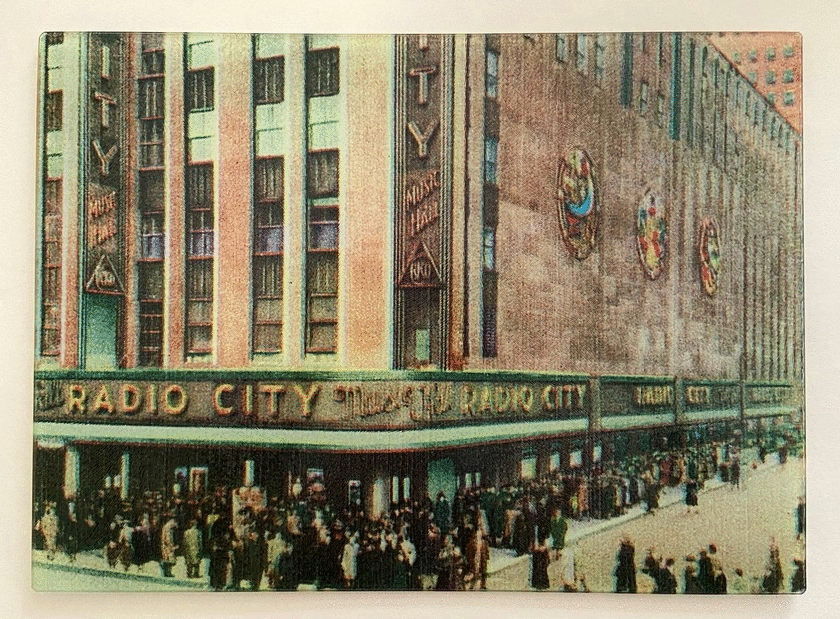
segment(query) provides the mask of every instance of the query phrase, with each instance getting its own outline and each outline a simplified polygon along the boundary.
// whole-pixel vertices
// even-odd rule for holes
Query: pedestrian
[[[739,457],[738,457],[737,453],[733,453],[731,458],[730,471],[730,481],[733,488],[740,488],[740,476],[741,470]]]
[[[727,579],[720,558],[717,554],[717,548],[715,544],[709,544],[709,550],[708,555],[712,565],[712,570],[711,593],[720,594],[725,594],[727,591]]]
[[[794,558],[793,563],[795,566],[794,572],[791,578],[791,593],[801,593],[805,591],[805,565],[803,560],[799,558]]]
[[[489,544],[485,534],[479,529],[472,535],[470,540],[467,545],[466,551],[467,557],[469,588],[473,590],[478,582],[479,590],[485,590],[489,561]]]
[[[698,585],[701,593],[708,594],[713,593],[714,585],[714,569],[712,561],[705,549],[701,549],[699,555],[698,562],[697,575]]]
[[[568,530],[568,523],[565,517],[563,516],[559,507],[555,507],[552,514],[549,527],[554,555],[555,560],[559,558],[561,552],[564,548],[566,535]]]
[[[745,594],[749,593],[749,586],[747,581],[744,577],[742,568],[736,568],[729,584],[728,592],[736,594]]]
[[[615,591],[618,593],[637,593],[635,557],[635,548],[631,539],[627,533],[623,533],[620,538],[620,546],[617,553],[615,573],[616,583],[616,587]]]
[[[344,587],[349,590],[354,588],[357,571],[357,559],[359,552],[358,537],[358,533],[354,532],[347,540],[344,546],[342,554],[341,563],[342,576],[344,583]]]
[[[576,567],[576,555],[574,546],[570,546],[563,549],[560,556],[561,567],[560,572],[560,590],[567,592],[574,592],[578,590],[578,579]]]
[[[173,514],[164,514],[166,521],[161,531],[160,562],[163,577],[174,577],[172,570],[176,562],[177,538],[177,524]]]
[[[191,520],[189,529],[184,533],[183,550],[187,573],[187,578],[200,578],[200,564],[202,555],[203,541],[202,534],[197,525],[197,520]]]
[[[549,552],[545,537],[541,537],[537,543],[534,543],[531,549],[531,576],[530,581],[531,587],[537,590],[545,590],[549,588],[548,566],[550,562]]]
[[[685,557],[686,565],[684,569],[684,578],[683,593],[690,594],[698,594],[702,592],[698,580],[696,567],[695,565],[696,559],[694,555],[689,555]]]
[[[771,542],[768,559],[761,582],[760,588],[762,593],[777,593],[780,591],[784,581],[778,546],[776,545],[775,540],[771,538]]]
[[[58,520],[54,508],[51,504],[36,526],[40,531],[44,540],[44,545],[47,555],[48,560],[52,561],[56,555],[58,533],[59,529]]]
[[[657,593],[670,594],[676,594],[677,590],[677,578],[675,572],[675,559],[672,557],[668,557],[665,561],[663,566],[660,568],[657,580]]]
[[[688,479],[685,483],[685,503],[687,507],[686,513],[690,513],[693,507],[699,514],[698,503],[698,485],[696,480],[692,479]]]
[[[803,539],[805,535],[806,505],[806,501],[804,496],[799,496],[796,512],[796,540],[799,541]]]

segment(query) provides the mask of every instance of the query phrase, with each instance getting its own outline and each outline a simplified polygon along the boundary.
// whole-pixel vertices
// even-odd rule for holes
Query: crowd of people
[[[792,558],[793,569],[787,589],[779,548],[775,541],[771,538],[767,561],[762,574],[748,577],[739,566],[728,571],[724,566],[715,543],[710,543],[707,548],[700,549],[698,555],[690,554],[685,556],[681,579],[677,572],[675,557],[656,556],[653,548],[648,548],[639,570],[644,578],[648,578],[652,593],[720,594],[775,593],[786,591],[797,593],[805,590],[805,560],[797,556]],[[639,588],[634,544],[628,534],[623,533],[619,541],[619,548],[616,555],[615,580],[615,593],[637,593]]]
[[[85,499],[34,505],[34,542],[52,560],[60,546],[72,562],[79,551],[100,551],[110,568],[144,570],[149,562],[158,562],[163,577],[173,577],[173,567],[182,556],[188,579],[207,578],[213,590],[297,589],[300,585],[331,589],[404,590],[424,589],[455,590],[486,587],[491,546],[510,549],[516,555],[531,554],[531,586],[536,589],[548,588],[547,567],[552,558],[564,561],[562,587],[566,591],[588,590],[584,580],[576,574],[573,549],[563,549],[570,519],[616,517],[641,502],[651,514],[658,508],[660,489],[685,484],[686,505],[697,508],[697,491],[714,475],[725,476],[734,486],[740,483],[739,450],[724,444],[659,452],[631,458],[620,464],[596,462],[588,472],[578,467],[500,487],[486,486],[459,489],[450,501],[445,493],[392,503],[388,512],[367,515],[357,503],[339,511],[327,502],[322,491],[295,483],[286,497],[264,496],[262,489],[219,487],[207,494],[183,496],[176,487],[167,499],[161,490],[121,500],[118,488],[101,489]],[[616,571],[617,590],[635,590],[635,566],[630,574],[632,542],[623,539]],[[659,567],[646,566],[662,592],[676,592],[674,558],[658,559]]]

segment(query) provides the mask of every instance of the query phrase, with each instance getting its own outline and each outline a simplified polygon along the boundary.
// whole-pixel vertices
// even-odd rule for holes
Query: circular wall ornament
[[[585,259],[594,247],[600,215],[597,192],[592,163],[588,154],[583,149],[573,149],[566,158],[561,158],[558,168],[557,191],[559,224],[563,240],[570,254],[580,260]]]
[[[644,195],[638,206],[637,219],[637,249],[644,272],[649,279],[654,280],[658,278],[664,269],[667,245],[667,224],[661,198],[649,189]]]
[[[721,266],[719,237],[717,224],[713,218],[708,218],[701,221],[699,232],[699,243],[700,275],[703,288],[707,295],[711,296],[715,294],[718,288],[718,280]]]

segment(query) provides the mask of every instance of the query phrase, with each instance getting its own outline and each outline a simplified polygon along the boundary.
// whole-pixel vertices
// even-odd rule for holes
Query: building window
[[[776,103],[775,102],[775,93],[772,92],[768,93],[766,97],[768,101],[771,105]]]
[[[555,56],[557,61],[564,62],[567,60],[567,34],[555,34]]]
[[[658,33],[657,37],[657,50],[658,62],[659,66],[663,66],[665,64],[666,60],[664,33]]]
[[[497,168],[498,146],[498,138],[490,137],[485,137],[485,144],[484,171],[484,179],[487,184],[497,185]]]
[[[498,97],[498,90],[499,52],[488,48],[486,51],[486,74],[485,81],[486,91],[486,96],[494,99]]]
[[[339,93],[339,48],[329,48],[318,50],[310,50],[307,56],[307,93],[309,97],[331,96]]]
[[[785,91],[783,97],[783,101],[785,106],[790,106],[794,104],[795,100],[794,91]]]
[[[482,348],[482,353],[484,357],[496,357],[498,353],[497,340],[497,273],[493,271],[484,270],[482,283],[483,297]]]
[[[766,60],[771,61],[775,60],[776,55],[775,48],[773,47],[768,47],[766,51]]]
[[[785,58],[789,58],[793,57],[794,53],[794,49],[792,45],[788,45],[784,47],[783,52]]]
[[[733,55],[733,60],[735,64],[741,64],[742,59],[741,58],[741,54],[737,52],[736,51]]]
[[[755,49],[751,49],[748,54],[748,58],[750,62],[756,62],[757,60],[757,52]]]
[[[337,345],[338,300],[339,209],[337,201],[339,189],[338,167],[339,163],[339,154],[337,150],[310,153],[308,163],[309,172],[307,222],[306,295],[306,352],[327,353],[335,352]]]
[[[576,69],[582,73],[586,72],[588,60],[588,39],[587,34],[582,33],[577,35],[576,42]]]
[[[41,284],[42,288],[41,311],[41,354],[45,356],[56,356],[60,354],[61,334],[61,314],[60,310],[61,296],[62,202],[62,178],[48,178],[44,184],[44,212],[42,238],[42,261]]]
[[[483,258],[482,262],[485,270],[492,271],[496,270],[495,254],[496,232],[496,228],[491,226],[485,226],[483,233]]]
[[[187,112],[211,111],[214,107],[214,70],[211,66],[211,68],[189,71],[187,75]]]
[[[163,363],[164,316],[163,308],[164,288],[164,267],[166,236],[165,228],[164,159],[164,125],[165,103],[164,80],[165,58],[162,36],[158,34],[144,34],[141,38],[140,74],[138,78],[139,168],[138,186],[139,248],[137,266],[137,289],[139,310],[138,323],[138,365],[145,367],[160,367]]]
[[[253,351],[258,352],[278,352],[282,350],[283,282],[283,237],[284,233],[283,190],[284,160],[280,156],[256,160],[255,165],[253,244],[253,339]]]
[[[141,66],[142,75],[147,76],[164,75],[165,55],[163,49],[152,49],[142,51]]]
[[[61,130],[63,125],[63,92],[59,90],[47,93],[45,104],[46,109],[45,112],[45,130],[48,132]]]
[[[632,104],[633,64],[633,33],[624,33],[623,38],[622,86],[621,91],[621,105],[629,108]]]
[[[648,109],[648,85],[646,81],[642,80],[640,83],[639,96],[639,112],[641,115],[645,115]]]
[[[309,153],[308,162],[308,193],[311,198],[339,196],[339,172],[338,167],[339,159],[337,150],[323,150]]]
[[[766,84],[774,84],[776,80],[776,78],[775,71],[770,70],[766,72],[766,74],[765,78]]]
[[[595,46],[595,75],[597,83],[601,83],[603,80],[605,69],[606,41],[606,33],[600,33],[596,35]]]
[[[782,81],[785,83],[792,83],[794,79],[793,69],[786,69],[783,73]]]
[[[665,104],[665,96],[661,93],[657,93],[655,117],[657,126],[664,126]]]
[[[143,52],[143,59],[142,66],[145,73],[138,81],[138,113],[140,124],[139,164],[141,168],[162,167],[164,163],[164,96],[163,55],[162,51]]]
[[[186,351],[193,354],[208,353],[212,350],[213,310],[214,283],[213,279],[214,253],[214,189],[212,164],[190,165],[188,171],[187,204],[186,335]]]
[[[757,83],[757,72],[755,71],[750,71],[748,74],[748,79],[753,85]]]
[[[276,103],[284,101],[284,56],[267,58],[254,60],[254,104]]]

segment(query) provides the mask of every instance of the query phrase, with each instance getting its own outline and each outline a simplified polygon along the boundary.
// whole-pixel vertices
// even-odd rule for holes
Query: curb
[[[86,574],[90,576],[119,578],[127,580],[143,581],[153,583],[163,582],[170,584],[194,588],[197,590],[208,590],[209,584],[203,581],[189,580],[185,580],[177,578],[165,578],[151,574],[123,572],[115,570],[77,565],[51,562],[36,559],[32,561],[32,566],[37,567],[61,571]]]

